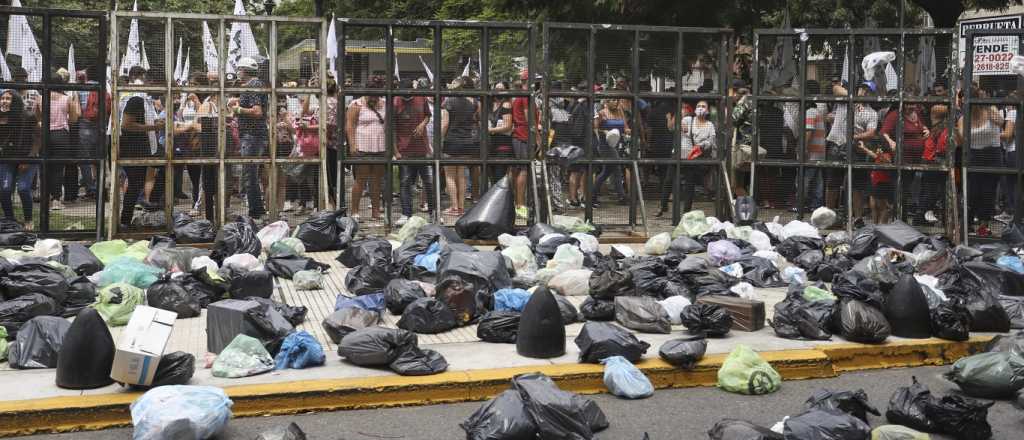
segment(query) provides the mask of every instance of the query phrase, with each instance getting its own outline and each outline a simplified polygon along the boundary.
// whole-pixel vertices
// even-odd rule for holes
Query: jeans
[[[13,220],[15,219],[12,198],[13,192],[16,187],[22,206],[25,222],[32,221],[33,210],[32,189],[33,183],[38,172],[38,165],[27,165],[24,171],[18,171],[18,164],[0,164],[0,206],[2,206],[4,218]]]
[[[413,189],[417,178],[421,179],[423,183],[423,190],[427,195],[429,209],[432,213],[435,209],[436,201],[434,195],[432,170],[429,165],[402,165],[400,168],[400,199],[402,215],[408,217],[413,216]]]
[[[62,194],[65,201],[77,201],[79,184],[78,177],[79,165],[71,163],[59,163],[47,165],[46,183],[50,198],[56,200],[60,199]],[[48,148],[51,157],[58,158],[71,158],[78,157],[78,153],[68,153],[73,146],[69,130],[50,130],[47,149]]]
[[[993,216],[996,202],[995,189],[1000,179],[1000,175],[984,172],[973,172],[968,174],[968,190],[967,203],[969,211],[969,220],[976,217],[982,222],[988,222]],[[998,167],[1002,165],[1002,156],[1003,152],[1001,147],[997,146],[977,149],[973,148],[969,150],[969,165],[979,167]]]
[[[255,218],[263,216],[266,212],[263,201],[262,191],[260,187],[261,179],[261,166],[257,164],[245,164],[242,172],[243,190],[247,198],[250,217]],[[258,157],[266,155],[268,143],[266,139],[259,136],[255,136],[251,134],[242,134],[240,138],[240,152],[243,157]]]
[[[1004,206],[1004,210],[1008,213],[1012,215],[1016,213],[1017,205],[1017,181],[1016,176],[1011,175],[1003,176],[1003,192],[1005,200]],[[1004,164],[1007,168],[1017,168],[1018,164],[1016,151],[1004,152],[1005,158]]]
[[[804,202],[805,207],[816,208],[824,205],[824,188],[823,169],[819,168],[807,167],[804,171],[804,188],[807,192]]]
[[[97,151],[99,151],[99,146],[100,133],[93,121],[84,120],[80,120],[78,133],[79,141],[79,150],[82,158],[92,158],[97,157]],[[97,190],[95,178],[93,172],[93,163],[84,163],[79,165],[80,182],[81,186],[85,188],[88,195],[95,195]]]
[[[622,169],[622,165],[604,165],[602,169],[594,183],[592,199],[596,201],[605,182],[611,177],[616,191],[620,199],[626,199],[623,174]],[[599,156],[603,159],[620,159],[618,152],[612,147],[602,141],[599,148]]]

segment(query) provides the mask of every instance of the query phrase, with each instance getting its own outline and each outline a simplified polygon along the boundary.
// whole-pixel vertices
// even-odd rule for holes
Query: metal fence
[[[814,209],[825,205],[840,214],[834,229],[851,230],[865,224],[903,220],[927,232],[943,233],[952,237],[958,223],[952,141],[955,125],[954,91],[957,82],[956,43],[952,29],[874,29],[810,30],[774,29],[755,32],[755,66],[752,70],[754,109],[748,123],[759,152],[753,155],[748,180],[756,200],[761,204],[760,217],[764,220],[797,218],[807,220]],[[891,52],[887,58],[879,52]]]
[[[961,214],[964,220],[960,231],[966,242],[1001,237],[1011,225],[1020,223],[1022,213],[1020,196],[1024,179],[1024,169],[1016,151],[1016,145],[1024,134],[1024,126],[1021,95],[1022,77],[1009,68],[1013,55],[1022,53],[1023,30],[970,30],[965,36],[964,78],[971,78],[971,83],[963,85],[962,121],[957,134],[961,146],[956,158],[961,167],[957,188],[963,192],[959,193]],[[981,75],[1002,72],[1006,75]]]
[[[0,32],[8,43],[4,67],[0,75],[0,203],[4,220],[16,222],[25,229],[48,237],[71,238],[97,238],[102,234],[103,202],[101,190],[105,176],[103,164],[106,152],[104,131],[109,104],[102,99],[106,89],[104,62],[106,55],[107,15],[102,12],[0,7]],[[5,222],[4,228],[17,228],[13,223]]]
[[[327,188],[327,125],[330,102],[327,92],[324,51],[328,24],[323,19],[264,16],[213,16],[197,14],[122,12],[112,12],[109,38],[114,55],[112,96],[118,110],[113,113],[110,163],[115,177],[109,186],[112,209],[110,235],[149,235],[172,230],[176,216],[187,215],[219,225],[237,213],[271,221],[282,219],[295,223],[305,219],[305,209],[331,209]],[[306,139],[300,149],[294,139]],[[253,70],[241,66],[254,61]]]

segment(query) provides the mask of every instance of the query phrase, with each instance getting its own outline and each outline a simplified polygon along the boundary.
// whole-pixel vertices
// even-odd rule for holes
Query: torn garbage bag
[[[969,396],[990,399],[1012,398],[1020,389],[1024,388],[1024,358],[1013,353],[1003,352],[988,352],[961,358],[955,362],[951,370],[945,374],[945,378],[957,384],[964,393]]]
[[[808,440],[867,440],[871,434],[871,427],[865,422],[849,414],[839,411],[816,409],[812,409],[800,414],[789,418],[785,421],[783,434],[785,438]]]
[[[912,375],[912,384],[908,387],[899,387],[890,398],[886,414],[886,418],[890,423],[902,425],[915,429],[927,432],[933,432],[937,430],[936,422],[926,414],[926,403],[936,400],[932,395],[928,387],[920,383]]]
[[[79,313],[69,328],[62,342],[57,360],[56,383],[60,388],[75,389],[92,389],[102,387],[113,383],[110,374],[115,352],[114,342],[106,324],[94,309],[85,308]]]
[[[390,281],[384,290],[384,295],[387,309],[394,315],[401,315],[410,304],[419,299],[426,297],[426,294],[418,283],[404,279],[397,278]]]
[[[485,342],[498,343],[515,343],[517,338],[518,329],[520,324],[520,312],[509,312],[493,311],[487,313],[480,318],[477,324],[477,337]]]
[[[951,436],[958,440],[976,440],[988,439],[992,437],[992,429],[987,420],[989,408],[993,406],[996,402],[985,402],[951,394],[938,399],[929,400],[925,404],[925,413],[930,419],[934,420],[937,431]]]
[[[878,416],[882,414],[869,403],[867,394],[862,388],[855,391],[833,391],[825,388],[823,389],[817,389],[812,396],[805,401],[805,409],[818,409],[830,411],[837,411],[849,414],[869,424],[867,416],[868,413]]]
[[[755,352],[749,347],[745,345],[738,345],[727,357],[718,371],[718,387],[730,392],[754,395],[766,394],[776,391],[780,387],[782,379],[778,372],[774,369]]]
[[[129,405],[134,427],[132,440],[197,439],[216,438],[226,426],[232,415],[231,410],[233,403],[221,388],[205,386],[172,385],[153,388]]]
[[[178,318],[189,318],[199,316],[201,311],[201,305],[198,299],[177,279],[172,277],[168,274],[161,277],[161,279],[154,283],[146,290],[147,304],[152,307],[175,312]]]
[[[455,228],[459,235],[465,239],[494,240],[503,233],[512,233],[515,217],[515,207],[513,199],[513,191],[509,184],[508,176],[505,176],[487,190],[477,203],[456,221]]]
[[[611,394],[628,399],[638,399],[651,396],[654,392],[653,386],[648,378],[637,368],[622,356],[612,356],[601,361],[605,365],[604,374],[604,384]]]
[[[446,305],[433,298],[420,298],[408,306],[397,323],[398,327],[415,333],[428,334],[434,334],[444,332],[453,329],[457,326],[455,315]]]
[[[581,304],[580,311],[585,319],[589,321],[609,321],[615,319],[615,309],[614,302],[609,300],[601,300],[589,297]]]
[[[285,338],[274,360],[275,365],[275,369],[300,369],[323,365],[326,358],[323,349],[318,341],[312,335],[305,331],[298,331],[290,334]]]
[[[438,266],[439,275],[435,296],[453,310],[460,325],[465,325],[491,308],[494,292],[499,289],[511,287],[511,281],[501,252],[473,252],[455,251],[443,256]]]
[[[659,356],[667,362],[675,366],[685,369],[692,369],[695,364],[704,356],[707,346],[707,340],[701,335],[684,338],[673,339],[665,342],[659,349]]]
[[[608,427],[607,418],[594,401],[586,397],[562,390],[548,377],[538,372],[515,377],[512,382],[513,389],[518,392],[528,412],[538,428],[539,438],[564,439],[592,439],[595,433]]]
[[[904,274],[889,293],[886,299],[883,310],[885,317],[890,324],[892,336],[908,338],[927,338],[931,336],[931,325],[930,312],[926,298],[919,284],[912,274]]]
[[[222,226],[215,239],[211,256],[212,259],[220,263],[227,257],[238,254],[247,253],[256,257],[260,256],[262,250],[262,246],[256,234],[256,226],[251,218],[243,216],[237,216]]]
[[[684,309],[680,317],[683,325],[693,334],[704,334],[710,337],[721,337],[726,335],[730,330],[733,322],[733,318],[726,309],[718,305],[712,304],[699,303],[693,304]]]
[[[565,353],[565,327],[558,304],[551,292],[545,287],[539,287],[530,297],[521,314],[519,327],[517,333],[516,348],[519,355],[532,358],[550,358],[560,356]]]
[[[371,327],[354,331],[344,336],[339,344],[338,355],[345,358],[349,362],[359,366],[387,366],[396,359],[402,351],[409,347],[417,347],[417,338],[414,333],[401,329],[392,329],[381,327]]]
[[[411,346],[401,351],[396,359],[389,364],[389,368],[397,374],[405,376],[420,376],[436,374],[443,372],[448,369],[448,364],[445,358],[439,353],[433,350],[420,348],[415,346]]]
[[[466,440],[520,440],[537,438],[537,428],[532,417],[528,412],[517,390],[506,390],[480,407],[465,421],[459,425],[466,433]]]
[[[264,373],[274,369],[274,359],[261,342],[254,338],[240,333],[219,353],[214,361],[211,374],[215,377],[228,378],[237,378],[251,376]]]
[[[344,336],[354,331],[374,326],[378,324],[380,320],[380,313],[356,307],[345,307],[334,312],[322,321],[322,326],[329,337],[334,344],[338,344]]]
[[[266,270],[278,277],[290,279],[298,272],[306,270],[313,270],[326,271],[330,269],[329,265],[318,262],[311,258],[299,256],[291,253],[279,253],[267,258],[265,264]]]
[[[65,337],[70,327],[70,323],[62,318],[50,316],[40,316],[31,319],[22,327],[8,349],[8,360],[10,367],[17,369],[55,368],[58,364],[58,357]]]
[[[591,363],[598,363],[603,359],[616,355],[623,356],[631,362],[638,362],[650,346],[647,342],[638,339],[630,332],[614,323],[600,322],[586,322],[579,335],[575,338],[575,342],[580,350],[580,362]]]
[[[648,296],[640,297],[615,297],[615,307],[616,321],[626,328],[646,333],[658,333],[667,334],[671,332],[671,324],[666,311],[656,299]]]
[[[722,419],[716,423],[708,432],[709,440],[783,440],[783,435],[765,427],[759,426],[747,421],[735,419]]]

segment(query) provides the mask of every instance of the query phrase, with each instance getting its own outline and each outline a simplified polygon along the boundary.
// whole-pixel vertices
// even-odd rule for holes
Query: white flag
[[[74,49],[73,43],[69,48],[67,65],[67,69],[69,72],[69,83],[76,83],[77,79],[77,71],[75,62]]]
[[[188,84],[190,76],[190,47],[187,49],[185,58],[182,69],[181,82],[183,85]]]
[[[395,80],[397,81],[401,81],[399,67],[397,54],[398,53],[394,54],[394,72]]]
[[[179,45],[177,49],[176,60],[175,66],[173,74],[173,78],[176,83],[180,85],[181,84],[182,70],[182,50],[183,42],[182,38],[179,38]]]
[[[259,57],[259,52],[258,47],[249,23],[245,22],[237,21],[232,23],[230,35],[226,73],[236,73],[238,64],[243,57]],[[239,16],[247,15],[241,0],[235,0],[234,15]]]
[[[0,77],[5,81],[9,82],[13,80],[11,72],[7,62],[6,58],[2,52],[0,52]]]
[[[843,66],[842,64],[841,81],[848,83],[849,81],[849,46],[847,46],[844,53]]]
[[[467,61],[467,63],[461,75],[463,77],[469,77],[470,73],[470,67],[472,62],[470,57]]]
[[[219,61],[217,47],[212,36],[210,29],[207,22],[203,20],[203,32],[202,36],[203,46],[203,56],[207,73],[215,73],[218,71]]]
[[[27,72],[29,81],[38,82],[42,80],[42,65],[43,57],[30,26],[25,16],[21,15],[10,15],[8,24],[7,55],[13,54],[21,56],[21,65]],[[12,0],[11,7],[22,7],[20,0]]]
[[[121,62],[120,68],[122,76],[127,76],[131,68],[142,64],[142,52],[137,19],[132,19],[130,23],[128,39],[126,51]],[[133,7],[133,11],[137,11],[137,0]]]
[[[141,53],[141,58],[140,65],[145,71],[149,71],[151,67],[146,52],[144,41],[140,41]]]
[[[326,47],[327,49],[326,56],[328,63],[328,68],[330,73],[336,81],[340,81],[336,66],[336,62],[338,55],[338,45],[336,33],[336,21],[332,14],[332,17],[327,37]]]
[[[422,57],[423,56],[419,56],[419,59],[424,69],[427,76],[431,83],[433,83],[434,79],[433,73],[427,64]]]

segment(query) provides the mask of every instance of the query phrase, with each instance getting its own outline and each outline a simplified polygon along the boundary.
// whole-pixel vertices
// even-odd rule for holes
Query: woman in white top
[[[968,153],[968,167],[998,167],[1002,165],[1002,150],[1000,140],[1003,122],[1000,112],[994,106],[974,106],[970,109],[971,117],[969,126],[970,146]],[[985,172],[974,172],[968,174],[967,202],[968,206],[968,220],[979,218],[978,235],[989,235],[987,223],[992,219],[995,207],[995,189],[999,180],[999,175]],[[957,124],[957,140],[959,145],[965,145],[965,122],[962,115]],[[982,97],[982,90],[975,88],[975,96]]]
[[[710,110],[708,102],[703,100],[697,102],[692,116],[684,116],[680,122],[681,130],[680,159],[687,160],[712,158],[716,156],[715,149],[717,145],[717,133],[713,122],[709,120]],[[696,183],[703,180],[705,171],[702,167],[684,167],[682,174],[682,193],[683,211],[688,212],[692,209],[695,187]],[[671,131],[675,129],[675,118],[673,114],[669,114],[667,118],[668,127]]]

